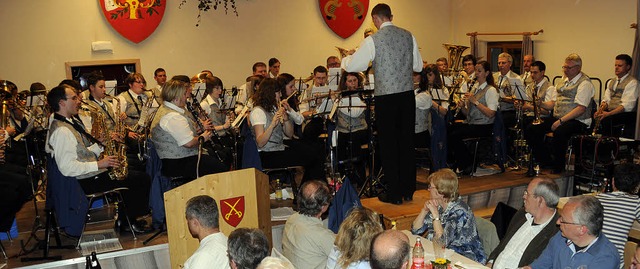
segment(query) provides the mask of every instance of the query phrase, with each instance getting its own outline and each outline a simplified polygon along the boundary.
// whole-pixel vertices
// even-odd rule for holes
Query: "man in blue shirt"
[[[619,268],[619,257],[615,246],[601,233],[604,217],[603,208],[599,201],[593,196],[578,196],[570,199],[564,207],[557,222],[560,227],[561,232],[556,234],[551,240],[539,258],[534,261],[531,265],[523,268],[558,268],[562,269],[569,268]]]

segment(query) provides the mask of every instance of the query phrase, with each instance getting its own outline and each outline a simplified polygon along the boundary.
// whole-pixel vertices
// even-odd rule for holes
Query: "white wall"
[[[307,0],[237,0],[239,16],[225,15],[221,10],[205,13],[199,27],[195,27],[197,11],[195,0],[191,0],[181,9],[177,8],[181,0],[168,0],[164,17],[160,25],[150,37],[138,44],[133,43],[120,36],[108,23],[102,14],[98,0],[88,0],[42,1],[0,1],[0,32],[2,43],[0,50],[0,79],[7,79],[16,83],[21,90],[27,89],[32,82],[40,81],[50,88],[58,84],[65,76],[64,62],[137,58],[141,60],[142,71],[150,85],[154,85],[153,72],[157,67],[164,67],[170,76],[178,74],[194,75],[203,69],[210,69],[225,82],[225,86],[238,85],[250,74],[252,64],[257,61],[267,62],[270,57],[277,57],[282,63],[282,71],[306,78],[316,65],[325,65],[326,56],[338,54],[334,47],[355,48],[362,39],[364,29],[373,26],[369,15],[358,31],[345,40],[331,32],[322,19],[317,1]],[[451,39],[450,0],[399,0],[390,3],[396,24],[413,32],[422,50],[423,58],[431,62],[438,57],[447,54],[441,44]],[[91,41],[110,40],[114,47],[113,54],[91,53]],[[369,10],[376,4],[382,1],[371,1]]]
[[[544,33],[533,37],[534,45],[534,55],[536,59],[544,61],[547,66],[547,76],[561,75],[561,67],[566,56],[573,52],[577,53],[583,58],[583,72],[593,77],[598,77],[604,82],[613,75],[614,56],[623,53],[632,54],[635,31],[628,26],[636,20],[637,0],[614,0],[610,1],[592,0],[538,0],[534,1],[508,0],[475,1],[471,0],[452,0],[452,7],[455,11],[452,20],[453,41],[468,44],[469,40],[465,33],[472,32],[531,32],[544,29]],[[504,41],[521,40],[521,36],[506,37],[502,36],[496,37],[480,36],[479,40],[484,42],[481,46],[481,52],[486,52],[486,41]]]

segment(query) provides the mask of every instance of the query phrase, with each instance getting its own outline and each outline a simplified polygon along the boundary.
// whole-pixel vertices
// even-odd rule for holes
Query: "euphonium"
[[[459,45],[454,45],[445,43],[443,45],[447,50],[448,53],[449,73],[453,78],[454,84],[452,87],[458,87],[462,81],[458,76],[462,68],[462,53],[470,47]]]

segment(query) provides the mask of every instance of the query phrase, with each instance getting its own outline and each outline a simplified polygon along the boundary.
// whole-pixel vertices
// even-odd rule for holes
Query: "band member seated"
[[[303,166],[305,170],[303,180],[316,179],[323,179],[322,163],[318,156],[295,147],[286,147],[283,141],[285,135],[291,137],[293,134],[293,124],[285,110],[285,106],[279,105],[281,94],[278,87],[278,83],[275,79],[265,78],[260,84],[253,98],[254,106],[250,115],[250,119],[251,129],[256,141],[263,168],[278,168],[294,166]]]
[[[514,106],[514,100],[516,95],[516,91],[520,91],[519,96],[524,95],[524,88],[520,76],[511,70],[513,59],[511,55],[507,53],[501,53],[498,57],[498,65],[499,71],[493,74],[493,78],[500,96],[499,108],[503,116],[505,126],[512,127],[516,125],[516,114]],[[512,86],[512,80],[517,80],[516,84]]]
[[[470,174],[473,168],[472,163],[473,154],[469,150],[464,143],[463,139],[471,137],[487,137],[492,135],[495,114],[498,108],[499,95],[494,85],[493,77],[491,73],[490,64],[486,61],[480,61],[476,66],[475,72],[477,80],[469,92],[465,93],[464,98],[459,103],[461,110],[467,118],[465,124],[453,125],[449,136],[448,145],[452,150],[453,155],[451,160],[460,171],[464,174]]]
[[[448,62],[447,58],[443,57],[436,59],[436,64],[438,68],[438,70],[440,74],[440,78],[443,83],[444,86],[448,88],[453,84],[453,80],[449,73],[449,69]]]
[[[355,91],[362,88],[363,84],[363,78],[359,73],[351,72],[349,73],[344,73],[340,82],[339,90],[342,97],[336,100],[337,102],[333,104],[338,106],[336,115],[334,117],[336,124],[336,129],[338,132],[338,154],[337,156],[339,161],[346,161],[344,167],[350,167],[349,163],[354,164],[357,177],[352,179],[352,182],[363,183],[366,177],[365,166],[368,151],[362,149],[362,145],[366,145],[369,139],[368,130],[368,125],[366,119],[366,103],[356,94],[349,94],[349,91]]]
[[[308,140],[317,139],[324,129],[324,118],[316,114],[318,112],[326,112],[326,107],[317,107],[322,103],[323,99],[314,97],[314,88],[321,87],[327,85],[328,79],[328,70],[322,66],[317,66],[313,71],[313,80],[312,85],[302,92],[302,99],[300,106],[300,111],[305,118],[310,120],[304,127],[303,134],[303,138]]]
[[[222,106],[224,102],[221,97],[224,88],[223,83],[218,77],[207,75],[204,79],[206,85],[205,96],[199,104],[204,111],[208,116],[219,139],[213,139],[216,143],[215,149],[221,156],[225,162],[225,163],[230,164],[232,156],[231,155],[234,142],[232,135],[228,135],[228,131],[230,131],[231,125],[231,118],[226,111],[222,111],[223,107]]]
[[[131,162],[130,164],[131,168],[142,171],[145,171],[144,163],[138,159],[138,155],[143,153],[142,145],[140,142],[143,138],[141,133],[137,133],[134,129],[140,120],[144,107],[151,98],[151,91],[146,91],[146,81],[143,75],[139,73],[130,73],[125,80],[125,83],[129,86],[129,90],[120,93],[113,102],[114,109],[120,111],[120,117],[124,124],[129,129],[125,139],[127,147],[127,153]]]
[[[88,134],[80,124],[72,117],[78,113],[80,105],[80,99],[72,87],[65,85],[53,88],[47,95],[48,104],[55,113],[54,118],[50,125],[48,146],[62,176],[76,178],[86,194],[108,191],[120,187],[126,187],[130,190],[122,192],[128,218],[133,222],[139,217],[143,216],[149,212],[148,203],[149,197],[150,179],[148,175],[132,171],[122,180],[113,180],[110,174],[122,165],[121,156],[116,156],[109,152],[104,152],[105,156],[98,160],[98,156],[104,151],[97,139]],[[133,229],[137,234],[151,231],[144,227],[145,222],[135,222]]]
[[[554,173],[560,173],[564,167],[565,163],[565,156],[569,139],[576,134],[584,133],[591,123],[590,113],[591,109],[591,104],[595,90],[593,85],[588,76],[581,71],[582,65],[582,61],[579,55],[575,54],[571,54],[566,58],[562,67],[564,75],[556,86],[557,97],[553,110],[553,116],[550,120],[538,125],[532,125],[529,131],[527,142],[531,147],[535,160],[544,166],[550,166]],[[551,155],[545,153],[546,149],[543,143],[545,135],[549,132],[553,132],[552,147]]]
[[[422,71],[420,77],[421,77],[420,86],[416,93],[416,120],[415,131],[416,135],[414,139],[416,148],[431,148],[432,169],[436,170],[446,167],[447,151],[447,129],[446,117],[448,113],[449,99],[449,91],[442,83],[437,66],[433,64],[428,64]]]
[[[295,139],[299,139],[302,135],[302,125],[304,121],[304,117],[300,111],[299,106],[298,91],[301,90],[296,88],[296,82],[294,77],[290,74],[286,73],[281,73],[276,79],[280,88],[281,93],[283,101],[282,104],[284,106],[289,117],[292,121],[294,125],[294,133],[293,137],[285,137],[285,145]]]
[[[187,99],[191,93],[191,87],[188,76],[176,76],[166,83],[163,88],[162,95],[163,104],[158,110],[151,124],[151,131],[152,141],[162,162],[162,175],[169,177],[182,177],[188,180],[209,174],[225,171],[229,169],[215,158],[205,152],[199,153],[199,146],[203,143],[210,141],[213,134],[211,130],[204,130],[199,134],[193,119],[187,116],[186,105]]]
[[[523,104],[521,102],[517,102],[517,106],[521,105],[525,116],[524,120],[525,136],[529,134],[529,129],[532,122],[536,120],[536,125],[542,123],[537,121],[536,117],[543,122],[552,120],[551,113],[555,104],[557,96],[556,88],[544,77],[546,69],[546,65],[540,61],[536,61],[531,64],[529,74],[531,81],[527,86],[526,90],[528,101]],[[537,111],[534,111],[534,106],[533,102],[535,102],[535,107]]]
[[[637,80],[633,75],[629,74],[632,66],[632,58],[626,54],[621,54],[615,57],[615,77],[608,83],[599,109],[594,116],[596,121],[600,121],[601,126],[595,126],[601,134],[608,136],[634,138],[635,133],[637,101],[638,97]]]

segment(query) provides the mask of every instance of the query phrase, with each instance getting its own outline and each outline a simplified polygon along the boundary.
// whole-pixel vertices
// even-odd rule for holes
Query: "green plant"
[[[201,20],[202,12],[206,12],[212,9],[217,10],[219,6],[223,6],[225,10],[225,14],[228,14],[229,7],[237,17],[238,15],[236,3],[236,0],[198,0],[198,11],[196,27],[197,25],[198,27]],[[188,1],[186,0],[182,0],[179,7],[180,9]]]

